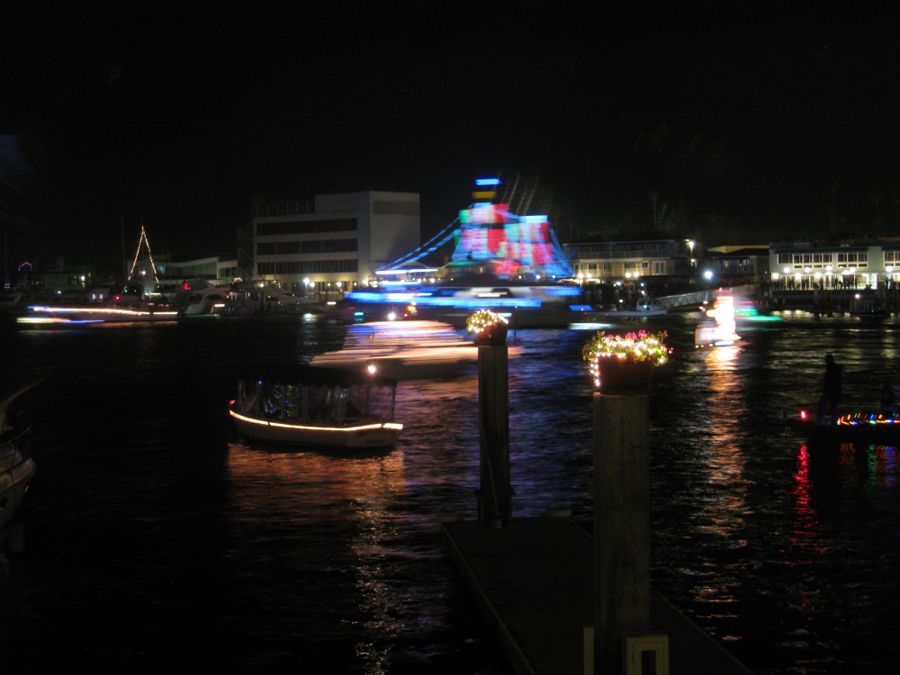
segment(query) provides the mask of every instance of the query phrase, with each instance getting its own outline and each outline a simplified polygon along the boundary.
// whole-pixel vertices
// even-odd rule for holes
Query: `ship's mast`
[[[149,242],[143,222],[141,224],[141,232],[135,256],[127,276],[127,280],[131,281],[133,277],[141,253],[142,247],[146,249],[147,256],[149,260],[155,284],[159,283],[157,271],[155,263],[153,259],[152,253]]]

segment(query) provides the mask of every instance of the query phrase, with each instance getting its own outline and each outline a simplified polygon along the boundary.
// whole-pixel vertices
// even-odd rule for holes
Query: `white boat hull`
[[[398,423],[375,421],[352,422],[342,425],[314,425],[278,419],[269,420],[257,418],[230,410],[229,412],[241,435],[247,438],[268,442],[288,444],[307,447],[364,448],[390,447],[396,444],[404,425]]]

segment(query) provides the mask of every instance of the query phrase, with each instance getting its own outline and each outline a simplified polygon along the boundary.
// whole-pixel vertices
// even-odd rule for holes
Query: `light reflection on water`
[[[746,541],[742,536],[747,507],[745,497],[748,485],[744,475],[745,460],[740,442],[744,427],[743,420],[747,406],[743,398],[742,374],[736,367],[739,348],[734,346],[710,349],[705,352],[705,360],[708,371],[709,408],[707,414],[717,421],[709,440],[707,465],[709,494],[711,498],[707,502],[702,516],[708,520],[708,524],[698,524],[699,532],[718,535],[726,546],[737,547],[746,545]]]
[[[267,529],[274,535],[290,531],[304,544],[290,550],[298,557],[291,566],[341,565],[341,559],[323,539],[343,529],[349,570],[355,591],[352,602],[361,618],[359,625],[348,630],[348,637],[356,638],[355,653],[368,673],[385,673],[390,661],[390,646],[363,639],[364,635],[402,635],[405,630],[401,610],[403,589],[397,588],[389,571],[395,543],[401,536],[402,521],[392,514],[392,505],[406,489],[403,452],[389,450],[348,455],[306,451],[288,452],[253,448],[240,442],[229,442],[227,468],[233,506],[232,517],[237,538],[253,545],[266,545]],[[310,613],[311,620],[301,628],[305,635],[314,635],[321,629],[320,618]],[[316,561],[310,550],[318,545],[332,557],[329,561]],[[340,526],[328,527],[328,521],[341,522]],[[268,594],[264,586],[258,591]]]
[[[243,443],[228,426],[223,412],[240,365],[306,359],[341,346],[339,327],[281,321],[90,331],[21,331],[6,336],[13,371],[25,375],[55,364],[66,369],[37,410],[35,448],[40,474],[29,499],[30,550],[24,563],[15,568],[15,617],[0,663],[24,666],[14,672],[40,672],[57,655],[88,648],[98,667],[150,658],[155,648],[134,634],[176,643],[186,626],[207,625],[208,633],[191,638],[227,663],[296,673],[315,655],[327,655],[337,672],[500,672],[502,663],[460,588],[437,533],[446,514],[475,518],[478,479],[477,378],[473,370],[453,380],[401,382],[396,409],[406,426],[397,449],[363,455],[279,450]],[[806,445],[781,424],[783,410],[815,399],[822,375],[821,355],[831,350],[844,365],[847,400],[872,401],[878,389],[870,373],[898,353],[897,332],[786,325],[744,333],[739,348],[694,350],[692,320],[673,317],[669,328],[676,354],[651,391],[654,584],[758,672],[878,672],[896,656],[900,514],[894,447],[820,448]],[[523,353],[510,366],[510,426],[514,517],[540,515],[550,508],[569,507],[582,519],[592,516],[590,383],[578,353],[588,334],[562,330],[518,331]],[[117,624],[92,609],[98,596],[119,598]],[[17,648],[33,635],[43,636],[46,651]]]

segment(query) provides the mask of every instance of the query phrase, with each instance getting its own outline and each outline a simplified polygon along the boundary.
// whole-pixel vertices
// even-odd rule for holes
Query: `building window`
[[[300,252],[300,241],[280,241],[275,243],[275,254],[281,255],[296,254]]]
[[[347,272],[357,272],[359,262],[355,259],[348,260],[301,260],[270,262],[257,262],[257,274],[301,274]]]
[[[261,236],[295,234],[307,234],[325,232],[357,231],[357,218],[346,218],[344,219],[331,219],[299,221],[256,223],[256,235]]]
[[[358,247],[358,243],[356,239],[335,239],[333,240],[324,240],[322,243],[323,252],[329,253],[332,252],[348,252],[357,251]]]

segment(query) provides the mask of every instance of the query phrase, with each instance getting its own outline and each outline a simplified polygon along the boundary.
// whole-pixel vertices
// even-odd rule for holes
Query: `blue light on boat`
[[[500,179],[496,178],[481,178],[475,180],[476,186],[495,186],[501,184]]]
[[[577,287],[569,286],[548,286],[543,288],[547,295],[554,297],[571,297],[580,295],[581,291]]]

